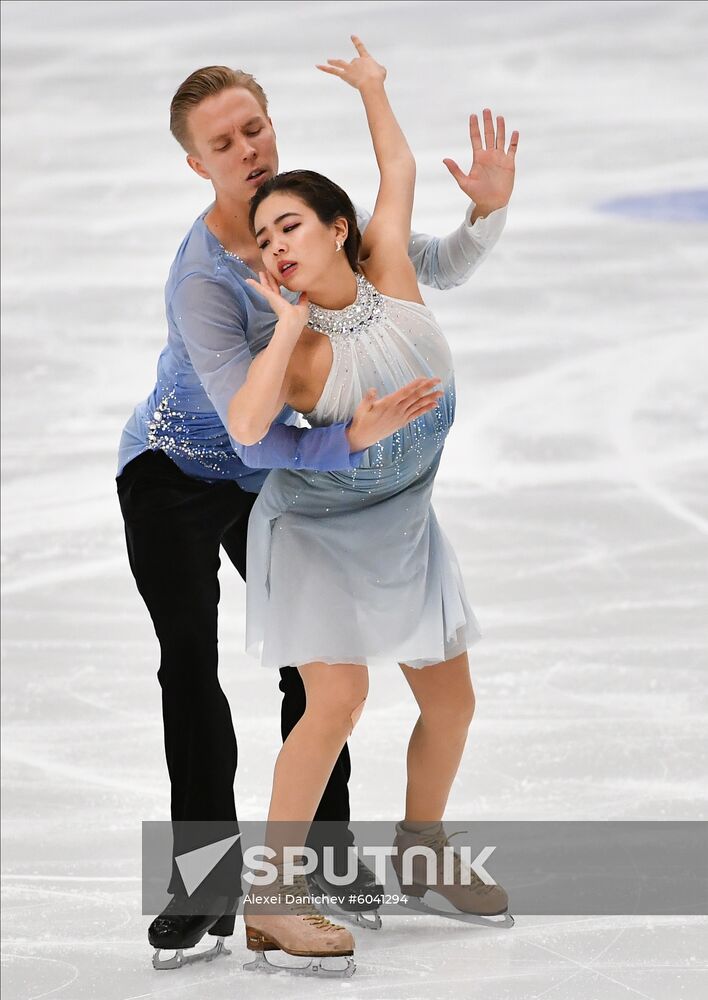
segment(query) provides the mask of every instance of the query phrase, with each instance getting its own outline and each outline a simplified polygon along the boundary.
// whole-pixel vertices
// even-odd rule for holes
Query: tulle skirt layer
[[[296,666],[314,661],[371,665],[403,663],[419,668],[453,658],[482,638],[481,628],[468,602],[457,558],[434,513],[431,495],[442,448],[425,441],[393,465],[333,473],[284,470],[271,471],[250,514],[248,536],[246,649],[268,667]]]

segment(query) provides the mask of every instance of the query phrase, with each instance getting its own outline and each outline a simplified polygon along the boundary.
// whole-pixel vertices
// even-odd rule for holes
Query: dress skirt
[[[441,441],[433,436],[423,436],[394,463],[340,472],[277,469],[270,472],[251,512],[248,532],[246,649],[268,667],[277,668],[315,662],[364,664],[404,663],[417,669],[453,658],[478,641],[483,634],[469,604],[455,552],[439,524],[430,500],[442,450]]]

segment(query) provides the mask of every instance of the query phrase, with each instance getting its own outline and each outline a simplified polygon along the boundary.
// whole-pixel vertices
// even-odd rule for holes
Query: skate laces
[[[289,891],[297,898],[293,903],[289,904],[296,915],[301,916],[307,921],[319,929],[326,930],[344,930],[343,926],[331,923],[307,898],[310,893],[309,887],[303,875],[294,875],[293,887],[284,887],[282,881],[282,872],[279,879],[279,892]]]
[[[482,896],[488,894],[497,887],[493,884],[489,885],[483,882],[476,872],[466,864],[463,864],[458,852],[453,852],[454,870],[455,877],[464,873],[466,879],[471,875],[471,883]],[[460,830],[447,835],[442,827],[437,833],[427,834],[422,834],[421,839],[425,845],[431,847],[442,861],[443,855],[444,846],[453,846],[448,842],[455,836],[470,832],[465,830]]]

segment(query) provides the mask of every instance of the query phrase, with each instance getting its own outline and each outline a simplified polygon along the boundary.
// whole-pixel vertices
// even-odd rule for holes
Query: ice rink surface
[[[427,917],[388,917],[381,933],[357,932],[357,974],[345,983],[257,978],[240,969],[247,953],[239,918],[230,959],[162,974],[153,970],[140,903],[140,821],[170,818],[154,633],[129,571],[114,483],[117,440],[133,406],[150,392],[164,336],[162,289],[175,250],[212,190],[189,171],[168,129],[168,104],[179,82],[198,66],[221,62],[250,69],[269,94],[283,168],[310,167],[332,176],[363,206],[374,202],[376,171],[357,94],[313,67],[328,57],[350,57],[349,33],[357,32],[389,70],[389,93],[419,162],[415,229],[442,234],[459,225],[467,203],[441,161],[449,155],[468,167],[467,115],[489,107],[520,133],[516,184],[502,241],[465,287],[425,295],[450,338],[457,367],[458,413],[436,484],[435,511],[456,548],[484,637],[472,656],[478,710],[447,814],[454,819],[707,819],[708,400],[706,335],[708,252],[707,8],[705,3],[201,2],[4,3],[3,8],[4,137],[3,516],[4,994],[7,1000],[280,997],[530,1000],[692,1000],[708,995],[708,920],[682,917],[519,917],[513,930],[495,932]],[[221,570],[221,680],[230,700],[241,751],[236,790],[241,819],[264,817],[279,743],[277,678],[243,653],[245,587],[227,560]],[[405,747],[416,713],[398,670],[373,676],[368,707],[351,741],[353,809],[357,819],[402,816]]]

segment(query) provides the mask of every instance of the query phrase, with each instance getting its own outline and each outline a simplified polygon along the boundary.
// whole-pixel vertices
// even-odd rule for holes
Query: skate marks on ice
[[[399,920],[389,917],[375,945],[357,936],[357,972],[349,988],[349,996],[393,1000],[457,1000],[461,997],[524,997],[571,997],[575,1000],[666,1000],[670,997],[698,1000],[707,968],[700,958],[702,936],[708,928],[708,923],[687,929],[680,919],[619,917],[603,918],[519,918],[511,935],[453,925],[441,918],[407,916]],[[662,964],[646,956],[642,940],[647,933],[665,950]],[[288,994],[294,998],[310,998],[315,984],[304,987],[288,979]],[[256,1000],[276,993],[255,991]],[[278,983],[289,974],[284,972],[275,978]]]
[[[708,929],[708,922],[687,926],[679,918],[519,918],[511,935],[455,925],[441,918],[404,916],[401,920],[389,918],[382,933],[357,933],[356,973],[347,987],[347,996],[375,1000],[457,1000],[461,997],[517,997],[524,998],[573,996],[573,1000],[669,1000],[699,1000],[707,969],[701,957],[701,942]],[[235,936],[226,940],[233,954],[205,968],[199,964],[160,974],[147,967],[143,921],[133,918],[128,933],[113,933],[110,925],[92,937],[79,930],[79,937],[66,933],[69,926],[43,939],[36,933],[32,948],[8,940],[3,971],[6,994],[14,1000],[36,1000],[48,996],[74,1000],[78,995],[109,1000],[184,1000],[199,995],[211,1000],[233,1000],[234,995],[256,1000],[272,1000],[285,990],[291,1000],[311,1000],[315,996],[329,997],[328,989],[286,971],[262,977],[241,969],[250,956],[243,941],[243,924],[237,922]],[[71,900],[61,899],[55,912],[41,911],[36,918],[66,921]],[[41,990],[25,979],[27,962],[36,960],[44,973]],[[648,957],[644,939],[649,935],[656,946],[656,954]],[[70,990],[80,967],[83,983],[78,993]],[[60,958],[67,950],[77,955],[77,965]],[[98,904],[101,909],[116,903],[99,895]],[[126,901],[132,913],[140,908],[136,897],[135,906]]]
[[[475,487],[493,490],[533,487],[537,485],[580,486],[585,482],[635,486],[640,496],[703,535],[708,535],[708,512],[694,509],[675,493],[670,484],[684,472],[701,473],[708,479],[708,397],[704,381],[697,378],[705,348],[705,336],[701,330],[672,330],[656,336],[591,351],[586,355],[553,363],[538,371],[503,382],[494,388],[491,400],[475,407],[469,416],[476,461],[469,471]],[[465,435],[451,436],[439,488],[443,496],[465,488],[458,475],[467,465],[461,458],[466,445]],[[572,459],[557,456],[560,428],[569,440],[574,434],[592,440],[589,455],[577,448]],[[505,443],[513,438],[513,459],[505,456]],[[706,504],[696,484],[695,505]],[[541,449],[545,435],[549,442],[544,454],[533,455]]]
[[[134,880],[111,877],[54,876],[47,873],[26,876],[3,874],[3,918],[12,928],[3,935],[2,978],[3,994],[16,1000],[42,1000],[45,996],[68,997],[73,994],[66,991],[81,977],[80,996],[90,996],[91,983],[99,997],[104,973],[100,971],[102,956],[120,949],[127,954],[125,929],[135,921],[131,900],[126,903],[117,902],[119,890],[112,886],[102,893],[93,886],[105,882],[129,882]],[[89,973],[91,953],[95,956],[95,971]],[[78,964],[68,961],[65,955],[74,955]]]
[[[378,998],[434,997],[438,1000],[489,994],[483,991],[515,984],[509,996],[536,997],[571,984],[574,1000],[621,997],[699,997],[688,986],[701,983],[701,939],[708,930],[708,920],[689,926],[677,918],[519,918],[511,934],[452,923],[444,918],[387,917],[383,930],[375,935],[357,932],[357,971],[350,996]],[[208,968],[188,967],[166,973],[170,981],[156,983],[146,968],[147,958],[138,892],[123,895],[118,908],[115,888],[96,889],[102,880],[77,880],[75,890],[66,879],[50,891],[51,876],[40,876],[45,886],[30,886],[13,878],[14,890],[7,895],[8,913],[13,918],[13,937],[6,942],[5,982],[12,1000],[35,1000],[48,995],[89,996],[108,1000],[191,997],[198,986],[210,1000],[232,999],[235,983],[248,991],[249,1000],[278,996],[283,987],[275,984],[287,976],[287,992],[293,998],[312,998],[314,983],[293,982],[285,971],[272,984],[245,973],[241,966],[249,957],[244,945],[242,920],[237,921],[235,936],[226,940],[232,954]],[[26,989],[22,971],[36,958],[43,977],[42,989]],[[82,982],[79,992],[62,992],[74,982],[80,967]],[[652,937],[654,954],[647,954],[645,935]],[[62,958],[67,952],[77,957],[74,964]]]

